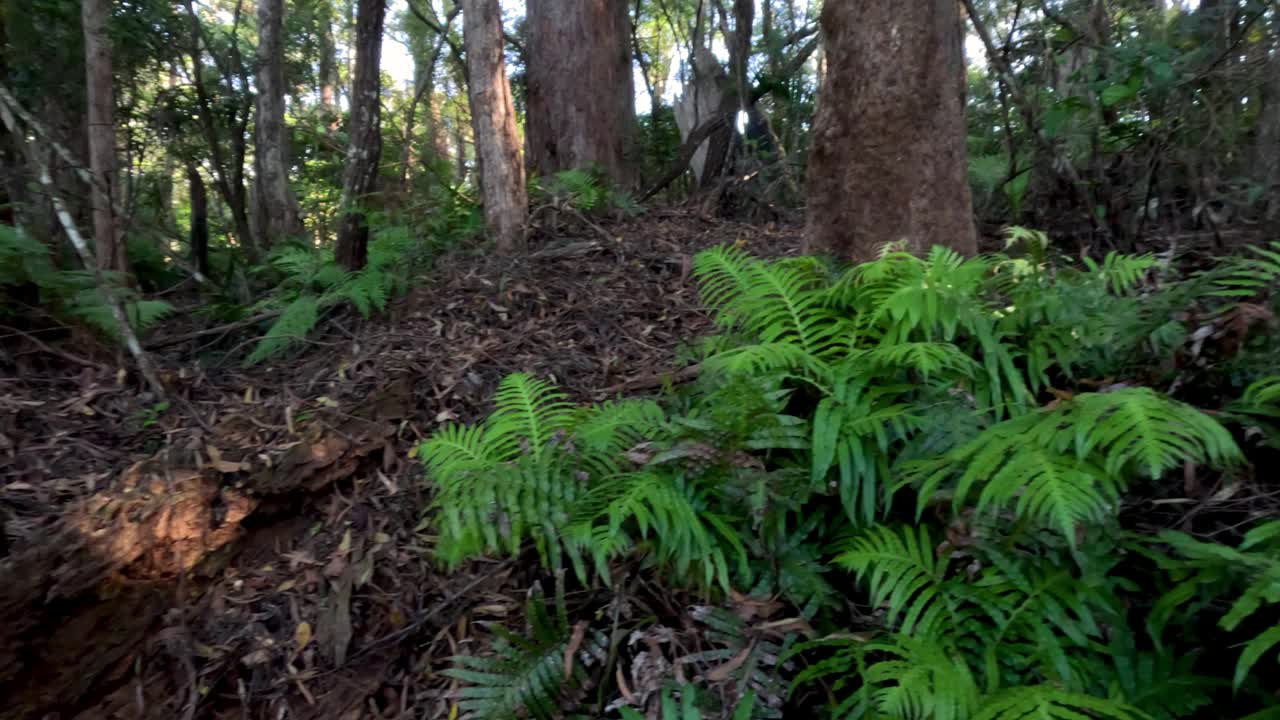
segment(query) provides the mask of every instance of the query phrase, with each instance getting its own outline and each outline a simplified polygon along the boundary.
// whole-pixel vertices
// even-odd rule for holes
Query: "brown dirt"
[[[677,367],[677,349],[710,330],[689,276],[694,252],[716,244],[737,242],[764,256],[789,252],[800,245],[796,230],[736,225],[668,211],[607,227],[611,242],[597,234],[552,240],[523,259],[451,256],[383,318],[333,317],[305,350],[283,361],[248,369],[238,366],[250,335],[177,345],[158,358],[176,403],[164,413],[116,371],[74,367],[24,346],[0,356],[14,377],[0,378],[0,572],[0,691],[7,700],[2,718],[276,718],[286,707],[290,718],[433,717],[448,715],[450,686],[437,672],[471,634],[472,622],[518,615],[528,581],[512,563],[486,561],[446,573],[429,560],[431,539],[416,528],[430,493],[409,451],[440,424],[482,417],[498,379],[518,370],[553,379],[584,402]],[[238,348],[234,356],[197,363],[196,354]]]

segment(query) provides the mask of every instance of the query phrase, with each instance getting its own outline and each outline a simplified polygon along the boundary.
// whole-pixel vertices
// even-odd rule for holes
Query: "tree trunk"
[[[524,164],[514,105],[505,67],[501,6],[497,0],[464,0],[464,36],[469,79],[469,96],[478,163],[483,170],[480,178],[486,226],[500,253],[514,252],[522,237],[527,214],[527,198]]]
[[[350,140],[343,180],[342,206],[343,212],[335,253],[337,262],[351,270],[359,270],[366,264],[369,232],[364,204],[377,185],[381,149],[380,58],[386,0],[358,0],[356,27],[356,54],[351,93]]]
[[[528,59],[528,98],[527,129],[529,144],[529,162],[535,174],[548,175],[567,169],[586,169],[597,165],[614,184],[630,186],[633,176],[627,160],[633,142],[635,119],[628,8],[626,0],[529,0],[527,4]]]
[[[254,156],[256,176],[255,211],[260,242],[265,248],[275,241],[299,236],[304,232],[298,202],[289,185],[288,132],[285,123],[285,109],[283,27],[284,0],[258,0],[257,10],[258,30],[255,140],[256,144]]]
[[[1262,108],[1257,123],[1257,146],[1255,154],[1255,179],[1265,186],[1266,199],[1265,218],[1271,222],[1280,217],[1280,0],[1274,4],[1275,17],[1273,21],[1276,49],[1267,63],[1266,82],[1262,90]]]
[[[190,217],[190,245],[192,261],[200,273],[207,276],[209,272],[208,251],[209,232],[208,227],[208,204],[205,184],[197,166],[193,163],[188,165],[187,171],[189,187]]]
[[[881,0],[826,3],[821,18],[828,67],[819,99],[808,172],[808,239],[814,249],[859,262],[874,258],[882,243],[904,241],[911,252],[924,253],[934,244],[946,245],[968,255],[976,252],[977,246],[967,174],[966,132],[958,66],[963,62],[956,0],[911,0],[902,4]]]
[[[337,88],[339,83],[336,47],[333,28],[335,20],[329,3],[322,3],[316,11],[321,14],[318,20],[318,51],[319,55],[318,76],[320,103],[325,110],[332,112],[336,111],[337,101]]]
[[[119,223],[112,204],[118,199],[118,182],[115,141],[113,72],[110,38],[108,32],[111,4],[109,0],[82,0],[82,12],[88,97],[88,137],[90,170],[95,182],[91,192],[96,262],[101,269],[122,272],[127,271],[127,259]]]

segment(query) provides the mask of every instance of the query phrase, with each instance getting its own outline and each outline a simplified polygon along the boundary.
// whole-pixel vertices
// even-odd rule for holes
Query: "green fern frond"
[[[1252,298],[1269,292],[1280,280],[1280,242],[1273,242],[1267,247],[1252,246],[1248,248],[1256,257],[1233,257],[1222,261],[1220,265],[1209,272],[1209,279],[1212,289],[1206,293],[1208,296],[1233,300]]]
[[[1236,549],[1222,543],[1202,541],[1180,532],[1165,531],[1157,537],[1183,557],[1179,560],[1157,557],[1159,563],[1183,579],[1156,602],[1151,613],[1150,627],[1153,635],[1158,641],[1171,612],[1202,594],[1211,599],[1232,594],[1242,583],[1244,589],[1232,598],[1230,607],[1218,622],[1224,631],[1233,631],[1265,606],[1280,604],[1280,519],[1262,523],[1248,532]],[[1236,689],[1243,684],[1258,661],[1280,643],[1280,623],[1264,630],[1246,643],[1237,664],[1233,679]]]
[[[286,307],[285,311],[279,316],[258,343],[254,350],[245,362],[251,365],[279,356],[307,335],[315,326],[319,317],[319,303],[316,297],[308,294],[300,296]]]
[[[858,580],[867,582],[872,605],[885,608],[887,622],[906,634],[928,635],[936,631],[950,613],[940,591],[947,562],[939,559],[927,528],[923,526],[914,531],[906,527],[876,526],[858,534],[836,546],[840,551],[833,560],[836,564],[855,573]]]
[[[1222,466],[1239,458],[1239,451],[1229,433],[1217,421],[1191,407],[1159,395],[1146,388],[1131,388],[1110,393],[1082,394],[1052,410],[1047,409],[997,424],[937,461],[916,464],[912,477],[920,481],[920,508],[941,489],[943,482],[958,475],[954,490],[954,505],[960,509],[976,487],[982,487],[976,502],[979,511],[1012,505],[1018,515],[1057,528],[1072,543],[1077,522],[1097,521],[1114,512],[1116,500],[1135,471],[1144,470],[1153,478],[1188,461]]]
[[[1011,688],[981,701],[981,708],[972,720],[1081,720],[1088,718],[1119,720],[1139,720],[1147,716],[1141,710],[1119,701],[1094,697],[1086,694],[1069,692],[1047,685]]]
[[[1229,432],[1211,417],[1189,406],[1159,395],[1148,388],[1127,388],[1116,392],[1084,394],[1076,397],[1063,414],[1063,423],[1070,426],[1077,456],[1084,457],[1099,451],[1105,458],[1105,468],[1108,473],[1118,474],[1131,465],[1142,467],[1152,479],[1187,462],[1208,463],[1220,466],[1239,459],[1240,452]]]
[[[884,641],[871,642],[866,651],[881,654],[883,658],[869,665],[863,680],[871,689],[872,701],[879,711],[889,718],[944,720],[967,720],[978,705],[978,688],[969,667],[960,655],[930,637],[912,637],[903,633]]]
[[[586,539],[596,537],[589,527],[607,526],[610,535],[620,536],[634,530],[637,537],[650,541],[657,560],[673,569],[677,576],[692,576],[705,586],[719,585],[726,590],[730,589],[729,564],[730,558],[739,566],[745,565],[746,551],[736,529],[705,508],[705,501],[688,485],[680,486],[661,476],[651,473],[633,473],[616,477],[596,487],[579,511],[587,525],[576,528],[573,535]],[[597,566],[609,560],[596,552]]]
[[[641,443],[652,440],[665,430],[666,420],[665,413],[657,403],[647,400],[624,400],[615,402],[606,402],[580,411],[573,423],[573,438],[587,449],[593,452],[617,455]]]
[[[565,658],[571,648],[573,629],[569,623],[565,606],[563,582],[558,581],[554,608],[549,611],[540,587],[535,586],[526,605],[526,614],[530,625],[528,638],[514,635],[499,627],[493,627],[496,636],[491,657],[453,656],[453,666],[443,674],[465,684],[458,694],[460,709],[476,720],[508,720],[519,717],[552,718],[562,716],[561,700],[589,681],[588,668],[600,662],[607,654],[607,638],[603,632],[586,630],[573,658]]]
[[[522,373],[515,373],[503,378],[495,393],[496,409],[486,422],[486,443],[491,444],[500,456],[512,458],[524,442],[530,455],[537,456],[545,453],[552,438],[562,434],[568,429],[573,417],[573,409],[565,394],[551,384]]]

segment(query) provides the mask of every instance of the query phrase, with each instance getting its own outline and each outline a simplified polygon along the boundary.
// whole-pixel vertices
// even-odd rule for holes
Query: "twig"
[[[262,313],[251,317],[215,327],[160,339],[148,344],[148,349],[155,350],[169,347],[211,335],[223,334],[254,325],[260,322],[272,319],[282,314],[283,310],[276,310]]]
[[[56,349],[30,334],[16,328],[0,324],[0,329],[10,332],[27,340],[44,352],[66,360],[71,363],[106,371],[110,369],[106,364],[101,363],[81,357],[72,353]]]
[[[630,392],[657,388],[669,383],[674,384],[688,382],[695,379],[701,374],[702,368],[701,364],[696,364],[673,372],[657,373],[641,376],[616,384],[598,392],[597,396],[607,396],[622,392]]]
[[[12,96],[0,85],[0,118],[8,128],[13,137],[21,142],[32,165],[37,171],[39,181],[45,188],[60,224],[71,241],[86,270],[90,272],[116,323],[119,332],[145,381],[160,400],[166,399],[167,394],[155,371],[150,357],[142,347],[125,311],[123,303],[115,289],[105,278],[61,197],[57,191],[47,166],[39,154],[32,149],[29,142],[22,142],[25,136],[11,111]]]

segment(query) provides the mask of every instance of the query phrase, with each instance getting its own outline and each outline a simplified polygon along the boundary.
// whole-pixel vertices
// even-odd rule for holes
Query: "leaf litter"
[[[463,645],[485,642],[488,623],[521,628],[525,591],[540,580],[535,563],[480,561],[447,573],[430,561],[430,539],[418,525],[431,493],[411,455],[413,447],[440,424],[482,418],[499,379],[518,370],[553,380],[581,402],[691,376],[677,361],[685,346],[712,329],[689,275],[693,253],[713,245],[736,242],[765,257],[793,252],[800,244],[797,229],[739,225],[680,211],[659,211],[608,226],[613,246],[599,236],[550,238],[522,259],[460,254],[443,258],[409,295],[371,322],[339,312],[299,352],[262,367],[242,368],[246,336],[226,335],[215,348],[180,342],[156,355],[177,406],[166,409],[125,383],[108,361],[100,368],[60,365],[57,358],[19,352],[0,356],[13,375],[0,380],[0,572],[9,580],[0,585],[0,693],[10,700],[0,717],[127,718],[279,718],[447,717],[456,711],[452,681],[440,674]],[[618,644],[637,648],[635,668],[611,667],[632,700],[653,694],[662,678],[655,668],[705,676],[729,687],[745,665],[755,666],[757,641],[740,647],[716,646],[692,613],[632,584],[632,593],[581,589],[581,607],[594,603],[639,614],[641,604],[684,619],[680,632],[662,626]],[[739,622],[761,624],[774,611],[767,599],[737,599]]]

